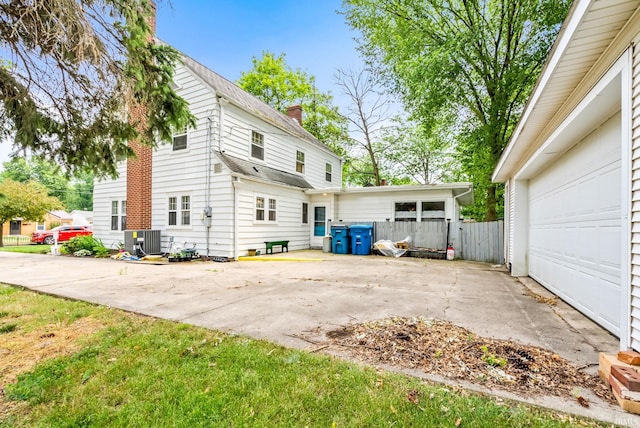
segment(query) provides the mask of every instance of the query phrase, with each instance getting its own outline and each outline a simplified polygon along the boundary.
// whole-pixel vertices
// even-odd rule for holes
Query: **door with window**
[[[313,237],[322,237],[326,236],[326,206],[314,206],[314,218]]]

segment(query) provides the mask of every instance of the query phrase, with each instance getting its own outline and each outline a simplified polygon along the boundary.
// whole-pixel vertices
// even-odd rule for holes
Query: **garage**
[[[621,281],[621,264],[623,248],[620,244],[622,231],[621,210],[621,116],[618,112],[530,180],[528,196],[529,216],[528,236],[529,276],[533,278],[616,336],[620,337]]]

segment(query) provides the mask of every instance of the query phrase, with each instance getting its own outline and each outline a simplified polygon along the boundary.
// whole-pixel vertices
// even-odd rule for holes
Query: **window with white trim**
[[[168,202],[168,225],[173,226],[173,225],[177,225],[177,197],[169,197]]]
[[[36,222],[36,231],[42,231],[46,230],[46,224],[45,222],[41,223],[40,222]]]
[[[308,203],[304,202],[302,204],[302,223],[304,224],[308,224]]]
[[[304,174],[305,162],[305,153],[297,150],[296,155],[296,172]]]
[[[126,217],[127,219],[126,212],[126,208],[127,204],[126,200],[122,200],[124,201],[121,201],[121,211],[120,224],[121,230],[126,230]]]
[[[421,204],[421,221],[436,220],[445,220],[445,201],[423,201]]]
[[[184,225],[190,225],[190,196],[182,196],[181,199],[181,224]]]
[[[186,195],[181,196],[172,196],[168,198],[168,226],[189,226],[191,218],[190,203],[190,196]]]
[[[265,196],[255,196],[255,216],[254,221],[259,222],[277,222],[277,201],[273,198],[269,198]]]
[[[269,213],[268,211],[269,217],[269,221],[276,221],[276,200],[274,199],[269,199]]]
[[[187,148],[188,138],[188,134],[187,127],[183,129],[175,132],[173,135],[172,139],[173,151],[184,150]]]
[[[330,163],[326,163],[325,168],[325,181],[330,182],[332,182],[332,164]]]
[[[395,221],[400,222],[413,222],[417,221],[417,202],[395,202]]]
[[[256,213],[255,218],[256,221],[264,221],[265,217],[265,198],[263,197],[256,197],[255,208]]]
[[[257,133],[259,132],[252,131],[251,142],[251,157],[261,160],[264,160],[264,138],[263,134]]]
[[[114,199],[111,203],[111,230],[115,231],[120,230],[126,230],[126,200],[119,201]]]

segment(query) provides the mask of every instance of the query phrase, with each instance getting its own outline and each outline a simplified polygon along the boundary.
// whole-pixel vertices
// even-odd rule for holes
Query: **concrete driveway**
[[[598,352],[618,352],[618,340],[563,303],[553,306],[539,302],[528,294],[528,290],[544,296],[549,294],[532,280],[526,284],[510,276],[503,268],[472,262],[325,254],[318,251],[300,251],[274,256],[272,261],[257,256],[251,260],[225,263],[207,262],[190,262],[159,265],[101,259],[45,256],[0,252],[0,282],[22,286],[37,291],[119,308],[143,314],[273,341],[289,347],[308,348],[314,346],[298,337],[323,340],[326,332],[346,324],[395,316],[420,316],[444,319],[471,330],[482,336],[511,340],[552,350],[577,365],[597,368]]]

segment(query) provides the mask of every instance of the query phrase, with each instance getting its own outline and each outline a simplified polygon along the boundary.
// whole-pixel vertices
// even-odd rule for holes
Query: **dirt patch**
[[[328,344],[341,346],[352,357],[372,364],[381,363],[403,368],[418,369],[428,373],[502,389],[521,395],[551,395],[575,398],[583,406],[588,407],[588,401],[578,393],[580,388],[589,389],[600,398],[610,402],[614,400],[610,392],[597,376],[583,371],[553,352],[540,348],[522,345],[514,342],[480,337],[468,330],[445,321],[421,318],[390,318],[371,322],[346,326],[326,333]]]
[[[80,348],[78,339],[92,335],[104,327],[104,323],[91,317],[84,317],[76,320],[70,324],[50,324],[29,332],[23,332],[19,328],[7,333],[0,334],[0,410],[0,415],[8,415],[18,407],[19,403],[5,400],[4,388],[9,384],[15,382],[19,374],[32,370],[36,364],[44,360],[72,354]]]

